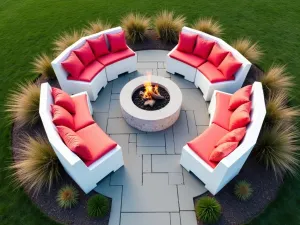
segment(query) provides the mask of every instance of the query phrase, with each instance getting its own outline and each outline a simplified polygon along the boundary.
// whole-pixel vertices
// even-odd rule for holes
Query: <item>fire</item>
[[[150,99],[154,98],[152,96],[153,93],[157,95],[161,95],[160,94],[158,90],[158,86],[157,84],[153,87],[152,83],[151,82],[151,75],[149,72],[147,75],[148,78],[144,83],[145,90],[142,97],[144,99]]]

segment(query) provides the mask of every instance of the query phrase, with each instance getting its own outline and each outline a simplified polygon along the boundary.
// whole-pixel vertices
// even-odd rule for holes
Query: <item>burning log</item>
[[[165,99],[165,97],[159,94],[156,94],[153,92],[151,93],[150,94],[152,98],[157,100],[161,100]],[[142,91],[140,91],[139,94],[140,96],[144,96],[144,92]]]
[[[155,105],[155,100],[150,99],[150,100],[145,101],[144,104],[145,106],[150,105],[148,106],[153,107],[154,103]]]

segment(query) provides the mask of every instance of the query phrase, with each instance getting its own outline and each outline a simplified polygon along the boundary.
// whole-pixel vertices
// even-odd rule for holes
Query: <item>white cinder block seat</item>
[[[244,164],[256,142],[261,129],[266,112],[262,86],[260,82],[256,82],[251,86],[247,86],[241,89],[233,95],[218,91],[214,92],[209,108],[209,112],[211,117],[210,125],[203,133],[183,147],[180,163],[186,170],[192,172],[204,183],[206,188],[213,194],[217,193],[230,181],[238,174]],[[250,101],[241,104],[237,101],[238,105],[234,106],[233,101],[242,92],[247,90],[250,96]],[[230,107],[235,109],[231,110]]]
[[[57,156],[65,170],[86,194],[94,189],[101,180],[110,173],[119,169],[124,164],[121,147],[108,136],[102,130],[95,122],[91,116],[93,112],[87,92],[79,93],[70,97],[68,94],[59,89],[51,88],[48,83],[43,83],[41,86],[39,113],[49,141]]]
[[[194,82],[195,86],[200,88],[206,101],[210,101],[214,90],[217,90],[230,93],[237,91],[242,85],[251,66],[251,63],[235,49],[221,39],[197,30],[192,29],[184,26],[179,38],[179,43],[171,50],[167,56],[166,63],[167,71],[173,74],[176,73],[183,75],[185,79]]]
[[[116,27],[88,36],[82,38],[66,49],[56,58],[51,63],[61,87],[65,91],[70,94],[75,94],[83,91],[87,92],[91,100],[94,101],[97,99],[99,91],[106,86],[107,82],[118,78],[118,75],[126,72],[130,73],[136,70],[137,58],[136,53],[129,48],[126,44],[124,32],[121,27]]]

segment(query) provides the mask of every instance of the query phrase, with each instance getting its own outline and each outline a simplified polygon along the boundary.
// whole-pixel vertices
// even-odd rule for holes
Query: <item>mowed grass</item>
[[[50,52],[53,40],[64,31],[83,28],[86,23],[97,18],[107,20],[115,25],[120,24],[119,19],[130,11],[139,12],[151,16],[161,9],[173,10],[178,14],[183,14],[187,17],[187,21],[191,24],[199,17],[212,17],[220,21],[226,30],[222,37],[229,42],[237,38],[246,36],[254,41],[258,41],[266,53],[259,65],[266,70],[274,62],[287,64],[289,72],[294,75],[297,85],[291,94],[294,98],[294,103],[300,105],[300,65],[299,61],[300,37],[300,16],[299,12],[300,2],[296,0],[283,1],[279,0],[255,0],[251,1],[231,0],[208,1],[182,0],[167,1],[157,0],[113,0],[63,0],[42,1],[38,0],[1,0],[0,5],[0,41],[1,45],[0,58],[0,104],[1,108],[0,137],[0,225],[11,224],[55,224],[36,207],[21,189],[14,190],[14,186],[10,185],[9,171],[5,170],[12,160],[11,146],[11,126],[8,127],[3,110],[9,90],[17,88],[17,83],[33,79],[37,76],[31,72],[32,67],[30,63],[35,56],[43,52]],[[300,197],[299,193],[300,187],[300,179],[286,178],[284,186],[280,190],[278,198],[255,220],[250,224],[299,224],[300,218]]]

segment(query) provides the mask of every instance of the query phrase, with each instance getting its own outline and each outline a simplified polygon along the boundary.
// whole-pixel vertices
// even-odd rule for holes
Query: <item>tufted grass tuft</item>
[[[251,62],[254,63],[258,63],[261,59],[264,53],[263,52],[257,42],[254,43],[250,40],[246,38],[243,38],[235,40],[231,45],[234,48],[238,51],[246,58]]]
[[[221,24],[217,21],[212,18],[199,18],[192,26],[193,29],[199,30],[206,33],[214,36],[219,37],[224,33],[224,30]]]

